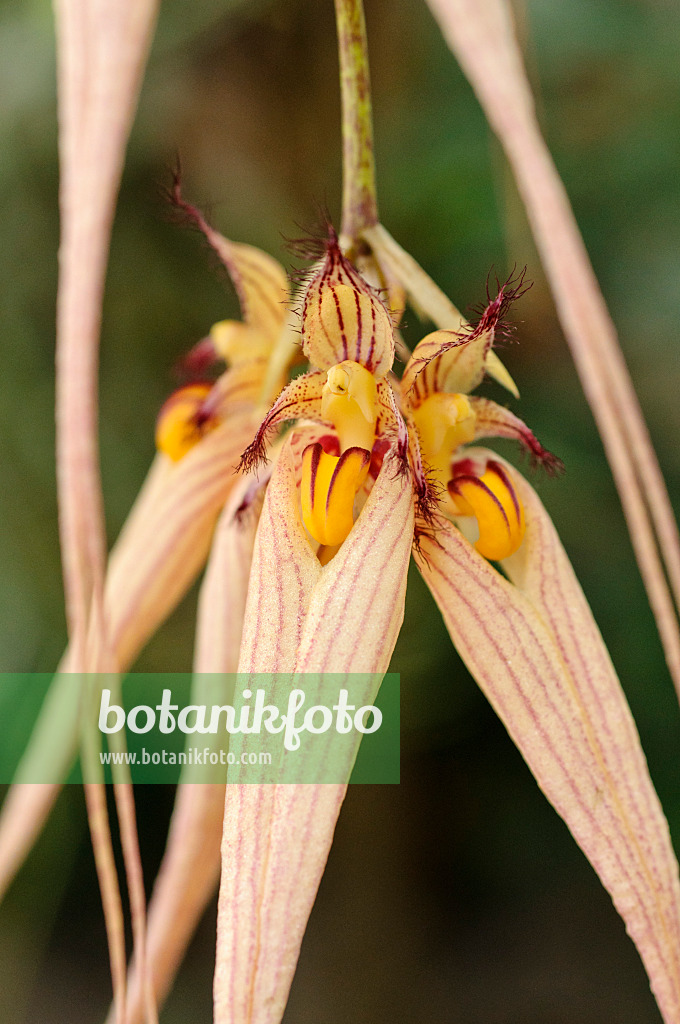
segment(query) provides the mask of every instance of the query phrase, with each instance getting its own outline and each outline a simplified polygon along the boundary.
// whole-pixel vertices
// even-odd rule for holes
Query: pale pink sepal
[[[548,799],[562,816],[610,894],[644,962],[666,1024],[680,1020],[680,890],[677,865],[664,815],[653,787],[629,708],[591,613],[547,513],[529,485],[512,472],[525,504],[527,527],[522,553],[507,562],[517,586],[509,582],[481,557],[451,524],[440,529],[434,539],[423,536],[421,570],[440,608],[454,644],[509,731]]]
[[[146,641],[179,601],[205,562],[218,515],[238,479],[235,470],[244,447],[252,436],[256,420],[250,415],[234,416],[207,435],[179,462],[155,473],[156,478],[140,499],[141,508],[133,510],[132,519],[111,554],[105,592],[107,617],[112,645],[121,664],[128,667]]]
[[[91,599],[95,590],[101,599],[105,567],[105,538],[97,439],[97,379],[99,327],[110,231],[128,134],[156,13],[156,0],[56,0],[58,68],[61,231],[57,320],[57,469],[61,543],[70,641],[75,645],[78,669],[96,670],[99,666],[85,663]],[[99,639],[99,648],[106,647],[106,639]]]
[[[239,672],[294,671],[303,622],[315,587],[322,575],[322,568],[306,537],[301,523],[294,457],[289,444],[285,444],[266,493],[255,542],[239,663]]]
[[[557,309],[586,395],[600,431],[615,478],[636,555],[678,694],[680,695],[680,636],[677,607],[680,602],[680,539],[663,478],[616,335],[563,186],[538,127],[534,104],[506,0],[428,0],[453,51],[473,86],[491,124],[503,144],[512,167],[555,298]],[[663,561],[675,596],[675,606],[664,575]]]
[[[300,945],[328,856],[346,785],[243,785],[227,786],[222,853],[222,872],[218,910],[218,935],[214,992],[214,1024],[280,1024],[298,960]]]
[[[224,785],[200,782],[196,769],[184,772],[178,788],[166,848],[150,901],[148,919],[148,962],[158,1004],[164,1001],[199,920],[218,883],[225,790]],[[238,519],[236,514],[251,482],[248,478],[240,478],[217,526],[199,598],[194,673],[234,673],[237,668],[252,553],[260,506],[257,501]],[[144,1007],[139,975],[133,963],[128,982],[127,1024],[142,1024]],[[201,703],[200,693],[194,692],[193,701]]]
[[[194,661],[194,673],[235,673],[238,668],[241,642],[254,546],[261,508],[261,499],[256,498],[245,509],[241,509],[253,482],[253,476],[237,477],[236,486],[222,513],[212,542],[210,556],[199,596]]]
[[[386,672],[388,667],[402,622],[408,569],[414,530],[414,503],[410,475],[401,474],[395,457],[386,460],[367,502],[348,539],[333,559],[323,570],[315,589],[303,624],[295,671],[306,672]]]
[[[294,464],[290,449],[284,449],[268,489],[257,537],[240,664],[240,671],[385,672],[403,616],[406,576],[413,534],[414,502],[410,478],[394,474],[395,461],[387,459],[356,525],[335,558],[323,569],[312,552],[300,522]],[[301,942],[328,854],[346,785],[228,785],[226,798],[215,983],[215,1024],[277,1024],[281,1020],[297,962]]]

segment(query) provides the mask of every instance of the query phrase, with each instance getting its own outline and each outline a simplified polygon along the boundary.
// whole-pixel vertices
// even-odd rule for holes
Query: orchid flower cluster
[[[595,869],[639,950],[665,1023],[680,1024],[680,881],[669,833],[619,681],[559,538],[535,490],[516,468],[478,442],[494,437],[515,439],[549,473],[561,466],[512,411],[475,393],[487,374],[518,398],[517,388],[494,348],[524,277],[500,286],[472,325],[379,222],[375,191],[365,30],[360,0],[336,0],[343,100],[344,198],[339,235],[330,227],[297,289],[271,255],[221,236],[173,186],[172,201],[201,231],[227,268],[240,299],[242,320],[218,322],[187,357],[192,379],[170,397],[158,414],[155,461],[119,540],[106,558],[96,442],[96,354],[108,239],[126,139],[156,12],[153,0],[124,4],[62,0],[57,5],[63,217],[58,325],[58,469],[69,639],[61,672],[123,673],[203,568],[194,663],[197,703],[204,673],[365,673],[378,678],[387,671],[403,618],[408,566],[413,555],[461,657],[497,712],[546,795]],[[123,910],[102,783],[87,782],[85,795],[107,927],[114,997],[109,1024],[153,1024],[203,910],[219,884],[214,1024],[277,1024],[283,1016],[303,937],[346,791],[346,784],[249,785],[230,773],[227,784],[191,766],[181,778],[162,865],[146,907],[129,777],[113,777],[133,927],[134,955],[127,964]],[[537,127],[505,0],[429,0],[510,156],[617,477],[673,676],[680,680],[678,625],[660,559],[675,584],[678,559],[666,500],[611,332],[575,226]],[[65,776],[80,744],[79,714],[57,677],[0,817],[0,891],[8,885],[50,810],[59,785],[25,785],[41,758]],[[408,353],[398,330],[407,303],[435,327]],[[60,747],[43,743],[56,712],[63,726]],[[199,379],[219,359],[227,366],[214,384]]]
[[[396,478],[409,480],[415,496],[416,542],[428,530],[433,537],[450,522],[475,522],[478,536],[474,546],[488,560],[502,561],[521,548],[526,526],[523,505],[510,470],[489,454],[466,449],[478,439],[492,436],[517,439],[538,463],[553,471],[562,463],[543,448],[523,421],[497,403],[470,394],[489,372],[516,394],[515,386],[492,347],[503,317],[521,288],[504,285],[484,310],[477,325],[433,332],[422,339],[408,359],[400,381],[394,375],[396,320],[376,291],[343,254],[331,226],[323,257],[301,294],[301,350],[314,369],[297,377],[282,389],[241,458],[240,470],[251,473],[267,462],[268,440],[292,420],[302,424],[274,448],[276,461],[285,449],[297,453],[295,472],[299,497],[297,513],[322,566],[329,563],[349,536],[387,457]],[[225,321],[215,324],[205,342],[198,344],[186,366],[210,356],[225,359],[231,366],[216,386],[193,382],[174,392],[160,412],[157,430],[158,450],[177,462],[206,434],[239,411],[234,382],[253,399],[265,380],[267,360],[285,320],[281,268],[263,254],[232,244],[209,229],[201,215],[179,199],[209,236],[237,282],[243,282],[244,323]],[[268,330],[257,309],[281,310]]]
[[[232,545],[252,552],[238,669],[242,671],[386,671],[401,623],[410,549],[462,656],[500,714],[550,799],[561,812],[621,909],[634,873],[642,880],[635,850],[622,877],[606,853],[614,834],[627,835],[633,820],[658,808],[620,686],[557,535],[534,490],[512,465],[474,442],[493,436],[518,440],[534,461],[552,473],[562,466],[511,410],[471,393],[489,374],[516,395],[516,387],[492,346],[521,283],[502,286],[472,327],[467,322],[380,226],[375,249],[364,265],[380,286],[375,289],[343,253],[332,228],[298,296],[289,301],[304,356],[313,368],[287,383],[264,416],[238,464],[243,480],[218,529],[230,531]],[[294,963],[344,792],[344,786],[263,787],[231,785],[227,787],[222,852],[223,864],[256,863],[261,873],[254,884],[230,869],[222,877],[217,942],[226,953],[216,974],[216,1021],[264,1019],[267,1006],[283,1012]],[[171,398],[159,419],[159,440],[169,458],[183,458],[189,438],[201,445],[201,426],[211,422],[237,361],[205,397],[186,406],[178,434],[178,404]],[[394,374],[395,351],[405,352],[396,327],[405,299],[418,308],[433,308],[433,294],[452,324],[426,335],[406,360],[400,380]],[[662,840],[669,862],[668,912],[657,905],[662,933],[673,925],[676,882],[673,854]],[[269,356],[276,367],[293,354],[290,313]],[[217,354],[222,333],[252,329],[246,301],[243,325],[217,324],[210,333]],[[280,275],[261,274],[258,295],[280,296]],[[217,252],[237,251],[192,212]],[[255,504],[260,521],[255,538],[236,523]],[[287,837],[291,829],[316,839],[311,853],[303,841],[294,853]],[[308,899],[291,915],[290,899],[302,880]],[[269,820],[268,857],[260,856],[260,820]],[[604,720],[617,739],[611,746],[601,739]],[[646,930],[627,906],[629,929]],[[262,906],[263,921],[252,920],[252,904]],[[238,287],[238,264],[224,260]],[[593,807],[603,799],[609,808],[592,817]],[[229,407],[216,417],[229,421]],[[261,364],[262,381],[272,376]]]

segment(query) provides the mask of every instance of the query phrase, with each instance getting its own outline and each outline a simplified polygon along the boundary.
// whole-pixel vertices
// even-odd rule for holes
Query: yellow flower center
[[[341,453],[351,447],[359,447],[371,451],[374,442],[377,414],[377,383],[373,374],[356,362],[346,360],[330,368],[327,373],[327,381],[323,390],[321,411],[323,418],[333,423],[338,435]]]
[[[345,540],[353,526],[353,508],[356,495],[366,477],[370,460],[370,452],[361,448],[350,448],[338,457],[326,453],[319,442],[306,447],[303,453],[301,499],[303,521],[310,534],[321,544],[327,546],[337,546]]]
[[[497,561],[508,557],[519,548],[525,534],[525,521],[523,507],[509,473],[498,463],[489,459],[482,475],[468,474],[455,475],[448,483],[448,492],[457,514],[476,517],[479,529],[479,537],[474,547],[486,558]]]
[[[312,537],[322,545],[336,546],[342,543],[352,529],[354,501],[367,476],[375,437],[377,416],[377,385],[374,375],[358,363],[348,360],[329,368],[322,396],[322,417],[333,424],[338,437],[340,452],[338,456],[327,453],[320,443],[310,445],[303,451],[301,493],[302,518],[305,526]]]
[[[412,411],[412,418],[418,432],[423,459],[430,474],[441,487],[445,489],[451,476],[451,466],[453,455],[460,445],[471,442],[474,438],[475,428],[475,416],[467,395],[435,392]]]
[[[196,383],[179,388],[166,400],[159,413],[156,425],[155,441],[157,449],[165,454],[173,461],[179,461],[207,433],[219,425],[218,417],[203,411],[204,402],[212,389],[212,385],[207,383]]]
[[[474,546],[485,558],[499,560],[507,557],[517,550],[523,539],[525,527],[522,504],[510,477],[499,463],[488,461],[483,472],[456,473],[452,467],[454,455],[459,446],[472,442],[475,438],[476,416],[467,395],[435,392],[412,411],[412,417],[418,432],[423,460],[430,476],[440,486],[442,505],[449,516],[475,516],[479,529],[479,539]]]

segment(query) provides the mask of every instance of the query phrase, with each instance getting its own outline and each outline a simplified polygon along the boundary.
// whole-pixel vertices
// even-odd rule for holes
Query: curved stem
[[[378,220],[376,194],[370,81],[363,0],[335,0],[339,55],[342,107],[343,163],[343,201],[341,235],[341,244],[344,250],[352,247],[364,229],[376,224]]]

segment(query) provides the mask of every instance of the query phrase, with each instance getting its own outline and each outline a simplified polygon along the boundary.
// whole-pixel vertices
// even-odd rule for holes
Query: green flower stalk
[[[335,0],[342,105],[343,174],[342,220],[340,242],[344,252],[350,252],[359,240],[364,229],[374,226],[378,220],[374,157],[370,77],[364,12],[362,0]]]

